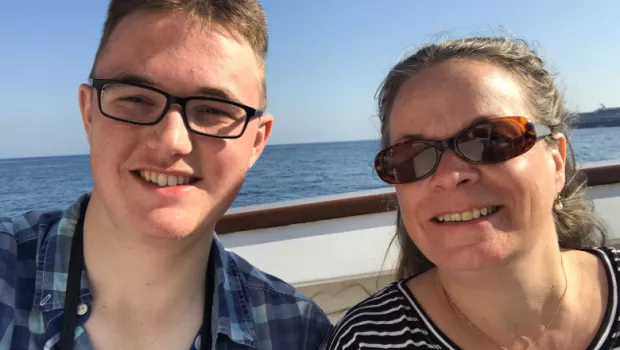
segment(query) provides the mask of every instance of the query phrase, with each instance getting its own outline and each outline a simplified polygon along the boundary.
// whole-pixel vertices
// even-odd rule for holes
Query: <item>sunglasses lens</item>
[[[536,138],[535,134],[525,132],[533,127],[526,118],[498,118],[485,123],[477,125],[465,131],[456,141],[456,146],[462,155],[472,162],[483,163],[496,163],[508,160],[516,157],[522,154],[531,148]]]
[[[414,142],[393,147],[383,154],[379,155],[377,163],[381,165],[380,175],[387,181],[397,183],[406,183],[415,181],[424,176],[428,175],[434,168],[437,162],[438,156],[438,152],[435,148],[428,144],[423,142]]]

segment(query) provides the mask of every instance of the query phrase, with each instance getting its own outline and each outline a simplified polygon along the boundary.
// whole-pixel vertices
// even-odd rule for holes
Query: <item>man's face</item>
[[[91,164],[94,181],[93,200],[98,200],[112,224],[124,230],[138,230],[154,237],[183,237],[199,229],[210,230],[231,204],[239,190],[246,173],[259,157],[270,134],[273,117],[266,115],[252,120],[242,136],[237,139],[221,139],[194,134],[186,129],[179,105],[173,105],[158,124],[150,126],[133,125],[108,118],[100,112],[96,92],[84,84],[80,89],[80,104],[83,120],[91,148]],[[95,77],[101,79],[137,80],[177,96],[209,96],[226,95],[230,99],[255,108],[260,106],[262,68],[248,42],[236,40],[224,27],[217,24],[205,25],[193,23],[184,13],[171,14],[136,12],[123,19],[112,34],[97,63]],[[161,186],[145,179],[145,171],[148,178],[167,179],[171,176],[191,179],[190,184]]]

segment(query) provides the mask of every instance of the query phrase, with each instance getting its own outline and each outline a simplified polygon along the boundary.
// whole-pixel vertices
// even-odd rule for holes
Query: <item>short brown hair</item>
[[[123,19],[132,13],[139,11],[158,12],[184,12],[188,14],[195,20],[208,23],[214,22],[225,27],[234,35],[238,35],[249,43],[255,54],[259,64],[262,82],[261,103],[263,108],[266,103],[265,62],[268,49],[268,37],[266,16],[260,4],[255,0],[111,0],[109,6],[101,40],[95,58],[90,74],[93,79],[97,63],[114,30]]]
[[[491,63],[511,72],[525,92],[525,98],[533,117],[540,123],[548,125],[554,133],[562,133],[566,135],[568,151],[565,167],[566,182],[559,195],[562,199],[563,209],[559,211],[553,211],[549,207],[549,215],[554,215],[559,246],[564,249],[576,249],[605,244],[608,233],[602,222],[594,215],[592,202],[585,196],[586,180],[582,172],[577,169],[570,142],[570,124],[577,116],[566,108],[562,95],[557,87],[555,75],[548,71],[544,62],[524,41],[501,37],[473,37],[455,40],[448,40],[425,46],[402,60],[391,69],[379,88],[378,95],[378,112],[381,123],[382,147],[390,146],[389,131],[390,115],[398,92],[405,82],[424,69],[449,60],[458,59],[473,60]],[[393,240],[398,242],[400,250],[396,274],[399,278],[412,276],[425,272],[434,266],[418,248],[411,239],[404,224],[400,210],[397,210],[397,231]]]

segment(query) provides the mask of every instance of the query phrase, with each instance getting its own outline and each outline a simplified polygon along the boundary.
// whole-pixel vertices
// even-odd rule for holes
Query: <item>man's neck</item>
[[[90,288],[98,309],[107,308],[106,313],[119,316],[135,314],[146,315],[140,322],[156,324],[165,319],[170,319],[172,310],[202,309],[204,297],[206,272],[212,238],[212,234],[192,234],[181,239],[172,238],[166,239],[149,237],[138,232],[130,232],[131,226],[124,227],[114,222],[103,204],[94,197],[90,201],[85,220],[84,237],[84,256]]]

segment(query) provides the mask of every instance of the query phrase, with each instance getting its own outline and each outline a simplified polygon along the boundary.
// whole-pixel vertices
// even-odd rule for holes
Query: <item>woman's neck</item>
[[[457,317],[462,317],[465,324],[469,322],[486,336],[505,346],[517,342],[522,342],[524,338],[534,341],[545,331],[564,304],[567,292],[570,293],[570,279],[560,251],[556,244],[546,245],[541,244],[526,255],[515,258],[501,266],[497,266],[474,272],[456,272],[437,270],[437,291],[444,294],[448,306],[455,309]]]

